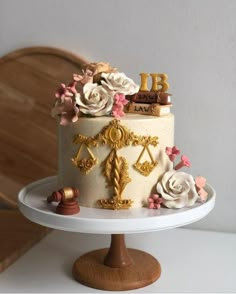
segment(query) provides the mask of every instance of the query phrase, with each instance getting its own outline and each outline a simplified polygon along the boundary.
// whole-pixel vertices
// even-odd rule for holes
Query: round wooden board
[[[55,120],[50,117],[50,111],[54,101],[54,93],[61,83],[69,83],[72,79],[72,73],[81,73],[81,66],[88,61],[69,52],[60,49],[47,47],[32,47],[18,50],[5,56],[0,59],[0,153],[0,200],[4,200],[7,204],[13,207],[17,207],[17,194],[20,189],[27,184],[38,179],[52,175],[57,174],[57,148],[56,125]]]
[[[130,290],[144,287],[156,281],[160,277],[161,271],[161,267],[158,261],[151,255],[142,251],[134,249],[127,249],[133,261],[132,265],[119,268],[112,268],[104,265],[104,259],[109,249],[99,249],[83,255],[75,261],[73,268],[73,276],[80,283],[90,287],[102,290],[119,291]]]

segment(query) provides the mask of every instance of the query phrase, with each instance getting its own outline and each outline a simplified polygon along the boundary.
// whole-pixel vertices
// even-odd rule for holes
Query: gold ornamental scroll
[[[107,126],[103,128],[101,132],[91,137],[87,137],[80,134],[74,136],[73,143],[80,144],[79,150],[81,148],[81,144],[85,144],[88,148],[91,146],[98,148],[99,144],[108,146],[111,149],[108,155],[102,163],[103,173],[109,186],[113,187],[114,195],[109,199],[99,199],[98,203],[102,208],[111,209],[126,209],[131,207],[133,201],[130,199],[123,199],[122,195],[128,183],[132,180],[129,176],[128,170],[129,166],[128,161],[123,157],[118,155],[118,150],[126,146],[136,146],[141,145],[148,152],[151,162],[145,161],[142,165],[141,161],[142,155],[142,151],[134,167],[142,174],[147,176],[157,164],[152,155],[149,149],[149,145],[157,146],[159,137],[143,136],[136,135],[126,127],[122,125],[120,121],[114,118]],[[77,161],[80,151],[78,151],[76,156],[72,159],[77,163],[77,167],[79,168],[78,164],[81,160],[81,158]]]

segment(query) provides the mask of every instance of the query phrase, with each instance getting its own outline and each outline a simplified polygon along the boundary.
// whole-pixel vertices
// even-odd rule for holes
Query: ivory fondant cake
[[[100,62],[85,65],[82,75],[74,74],[72,83],[68,85],[62,84],[60,88],[56,93],[56,100],[51,114],[58,119],[58,139],[59,157],[58,188],[71,187],[79,190],[79,202],[81,206],[112,209],[123,209],[141,207],[158,208],[162,205],[167,208],[179,208],[192,205],[199,199],[204,201],[207,195],[204,189],[205,179],[199,176],[195,181],[192,176],[177,170],[184,166],[188,166],[189,162],[186,156],[182,156],[180,163],[174,166],[175,157],[179,154],[179,150],[174,145],[174,115],[170,113],[171,103],[170,94],[166,93],[169,87],[166,74],[151,74],[141,73],[141,82],[139,86],[124,74],[119,72],[108,64]],[[147,84],[148,77],[152,78],[152,88],[148,91]]]
[[[166,146],[172,146],[174,137],[174,116],[171,114],[167,116],[160,117],[156,117],[133,114],[126,114],[124,117],[118,120],[108,117],[90,118],[92,117],[81,117],[78,122],[68,126],[59,126],[59,178],[60,186],[71,186],[79,187],[80,193],[80,206],[99,207],[99,201],[103,199],[109,199],[119,190],[119,194],[123,199],[127,199],[132,203],[132,207],[139,207],[145,204],[148,196],[155,190],[155,185],[164,172],[170,169],[170,162],[164,152]],[[119,186],[125,185],[124,189]],[[71,160],[67,159],[73,159],[74,165]],[[116,181],[118,182],[117,188]]]

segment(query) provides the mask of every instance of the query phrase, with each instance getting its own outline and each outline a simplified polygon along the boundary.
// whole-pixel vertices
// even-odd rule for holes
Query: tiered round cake
[[[191,165],[188,158],[183,155],[177,164],[173,163],[180,152],[174,145],[174,115],[170,113],[171,103],[171,95],[166,92],[168,90],[167,75],[159,73],[141,73],[141,82],[139,86],[124,74],[119,72],[107,63],[100,62],[85,65],[82,74],[73,74],[73,81],[68,85],[62,84],[56,94],[56,98],[52,113],[53,117],[58,117],[59,173],[58,188],[72,187],[80,190],[79,204],[83,206],[110,209],[131,209],[137,207],[158,208],[162,206],[169,208],[179,208],[192,205],[198,200],[205,201],[208,193],[204,190],[205,180],[202,176],[195,178],[184,172],[179,172],[180,168]],[[150,90],[146,87],[148,78],[152,79],[152,86]]]

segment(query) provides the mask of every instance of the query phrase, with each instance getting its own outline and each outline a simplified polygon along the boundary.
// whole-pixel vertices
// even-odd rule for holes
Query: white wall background
[[[173,95],[174,106],[172,109],[176,116],[176,145],[192,160],[192,167],[189,171],[194,175],[204,175],[217,191],[217,202],[214,211],[207,217],[193,226],[207,229],[231,231],[236,232],[236,202],[235,187],[236,177],[235,173],[236,159],[236,117],[235,113],[236,103],[236,0],[195,0],[151,0],[147,1],[129,0],[101,0],[97,1],[85,0],[0,0],[0,56],[19,48],[38,45],[60,47],[77,53],[92,61],[109,61],[120,70],[125,72],[139,83],[139,72],[165,72],[169,75],[170,91]]]

